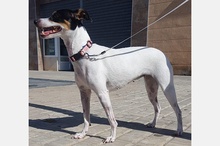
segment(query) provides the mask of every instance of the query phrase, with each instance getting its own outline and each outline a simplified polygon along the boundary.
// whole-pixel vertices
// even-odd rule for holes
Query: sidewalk
[[[110,135],[110,126],[104,111],[96,95],[92,91],[91,104],[91,125],[87,135],[84,139],[70,139],[74,134],[81,131],[83,127],[83,118],[81,102],[78,89],[74,80],[74,72],[63,72],[41,71],[29,71],[29,146],[83,146],[104,145],[101,141]],[[179,105],[182,111],[183,123],[183,128],[184,132],[182,137],[174,137],[173,134],[175,132],[177,125],[176,117],[174,112],[159,87],[158,100],[162,109],[156,128],[147,128],[145,125],[153,120],[154,115],[154,111],[153,107],[148,99],[143,79],[142,78],[130,84],[119,90],[110,92],[110,96],[116,119],[118,123],[117,133],[117,137],[115,142],[106,145],[123,146],[143,146],[162,145],[171,146],[182,145],[187,146],[191,145],[191,76],[174,76],[174,81]]]

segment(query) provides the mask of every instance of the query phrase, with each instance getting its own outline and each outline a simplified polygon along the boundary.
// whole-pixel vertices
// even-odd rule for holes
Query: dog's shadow
[[[48,110],[52,111],[69,115],[69,117],[58,118],[44,119],[29,120],[29,126],[34,128],[47,130],[64,132],[72,135],[76,133],[75,131],[69,130],[64,129],[67,128],[75,127],[83,123],[83,114],[80,112],[76,112],[68,110],[57,108],[41,105],[30,103],[29,102],[29,106],[46,110]],[[165,129],[161,128],[147,128],[145,124],[134,122],[129,122],[125,121],[117,120],[118,124],[118,127],[125,127],[131,129],[143,131],[147,131],[159,135],[163,135],[174,136],[174,130]],[[92,123],[109,125],[108,119],[106,118],[101,118],[92,114],[90,115],[91,121]],[[191,140],[191,133],[184,132],[182,136],[180,138]],[[104,139],[104,137],[89,135],[86,136],[101,138],[99,139]]]

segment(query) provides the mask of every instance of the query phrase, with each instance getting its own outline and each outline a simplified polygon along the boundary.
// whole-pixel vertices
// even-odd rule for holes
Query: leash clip
[[[85,53],[84,56],[85,58],[90,60],[91,61],[96,61],[98,59],[94,58],[90,58],[90,55],[87,53]]]
[[[90,55],[87,53],[84,54],[84,55],[86,59],[90,59]]]

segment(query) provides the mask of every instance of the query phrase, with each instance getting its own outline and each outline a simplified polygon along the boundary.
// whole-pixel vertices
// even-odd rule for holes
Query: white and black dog
[[[81,22],[82,19],[91,20],[88,14],[85,10],[81,9],[73,11],[72,10],[62,9],[54,12],[50,18],[43,18],[33,21],[40,31],[40,36],[45,39],[60,37],[64,42],[67,49],[68,55],[74,67],[75,73],[75,81],[80,91],[83,110],[84,122],[84,127],[81,133],[75,134],[74,138],[79,139],[84,138],[89,128],[90,122],[90,100],[91,90],[93,90],[97,95],[107,115],[111,128],[111,135],[104,141],[105,143],[112,142],[116,139],[116,131],[117,123],[115,118],[110,100],[109,93],[110,88],[120,88],[132,81],[141,77],[144,77],[146,89],[150,100],[155,109],[155,116],[152,123],[147,124],[147,127],[155,127],[160,111],[160,107],[157,100],[157,95],[158,87],[160,86],[169,102],[176,114],[178,123],[176,135],[182,135],[183,131],[182,126],[182,118],[181,111],[177,103],[176,95],[173,80],[173,69],[167,57],[160,51],[154,48],[144,47],[130,47],[119,49],[112,49],[105,52],[109,48],[92,43],[88,34]],[[98,54],[104,51],[102,55],[91,58],[87,55]]]

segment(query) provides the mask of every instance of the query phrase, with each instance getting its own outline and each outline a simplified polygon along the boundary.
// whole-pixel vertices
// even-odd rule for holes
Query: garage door
[[[93,21],[92,23],[89,22],[84,20],[83,23],[89,33],[90,37],[91,37],[92,41],[105,46],[111,47],[123,40],[131,35],[131,28],[132,6],[132,0],[83,0],[83,7],[89,14]],[[119,47],[126,47],[130,46],[130,40],[129,40],[124,43],[118,46]]]

